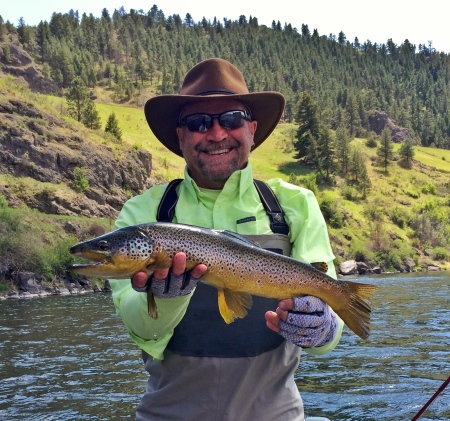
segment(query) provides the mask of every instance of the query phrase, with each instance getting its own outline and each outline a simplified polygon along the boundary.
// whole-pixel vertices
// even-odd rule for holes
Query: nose
[[[213,123],[211,127],[208,131],[208,136],[210,140],[220,141],[224,140],[227,136],[226,132],[228,131],[220,125],[217,117],[213,118]]]

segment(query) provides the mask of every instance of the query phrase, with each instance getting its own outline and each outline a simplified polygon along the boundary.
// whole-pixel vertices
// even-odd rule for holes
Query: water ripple
[[[85,420],[117,420],[134,418],[135,409],[144,391],[147,378],[144,372],[139,351],[129,338],[125,329],[117,317],[110,296],[101,294],[26,300],[8,300],[0,303],[0,419],[11,420],[33,419],[50,421]],[[379,285],[380,290],[373,302],[372,336],[367,344],[346,329],[339,345],[331,354],[316,357],[305,354],[295,376],[308,416],[324,416],[336,421],[394,421],[411,419],[420,409],[450,374],[450,334],[449,330],[450,310],[449,291],[450,279],[447,273],[429,274],[388,275],[362,278],[356,280]],[[421,421],[431,420],[450,421],[450,388],[447,388],[422,416]]]

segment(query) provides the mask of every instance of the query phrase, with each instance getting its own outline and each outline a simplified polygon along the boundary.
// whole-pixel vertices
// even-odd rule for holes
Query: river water
[[[147,377],[143,369],[137,347],[132,343],[115,313],[110,295],[100,294],[22,300],[7,300],[0,303],[0,420],[109,420],[134,419],[134,411],[144,390]],[[380,289],[373,301],[372,334],[369,343],[364,343],[346,328],[340,343],[332,353],[318,357],[304,355],[296,376],[308,416],[322,416],[334,421],[385,421],[410,420],[414,416],[450,375],[450,272],[400,275],[389,275],[358,277],[356,281],[377,284]],[[419,420],[450,420],[450,386],[443,391]]]

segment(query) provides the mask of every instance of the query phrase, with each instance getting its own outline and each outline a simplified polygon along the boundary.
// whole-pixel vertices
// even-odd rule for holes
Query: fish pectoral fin
[[[227,324],[229,324],[237,318],[242,318],[246,316],[247,312],[246,308],[250,309],[252,305],[252,298],[250,294],[241,292],[237,292],[226,289],[218,289],[218,300],[219,310],[222,317]]]
[[[327,273],[328,269],[328,267],[327,263],[323,262],[314,262],[309,264],[318,270],[324,273]]]
[[[148,313],[152,318],[157,319],[158,317],[158,313],[155,298],[150,288],[147,292],[147,297]]]
[[[146,271],[150,274],[154,272],[154,270],[159,269],[163,269],[170,268],[172,265],[172,260],[169,255],[165,252],[163,251],[159,251],[159,252],[153,255],[152,258],[151,263],[149,263],[146,267]]]

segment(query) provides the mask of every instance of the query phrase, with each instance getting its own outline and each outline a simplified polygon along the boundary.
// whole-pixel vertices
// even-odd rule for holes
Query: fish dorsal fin
[[[328,267],[327,263],[323,262],[314,262],[309,264],[314,267],[316,269],[324,273],[327,273],[328,269]]]
[[[250,309],[252,305],[252,299],[251,295],[247,293],[237,292],[232,291],[227,289],[218,289],[218,300],[219,310],[222,317],[227,324],[229,324],[237,318],[242,318],[246,316],[247,312],[246,308]]]
[[[247,246],[252,246],[256,247],[261,248],[261,245],[257,242],[253,240],[249,239],[234,232],[226,230],[212,230],[219,234],[224,235],[235,241],[242,243]]]

